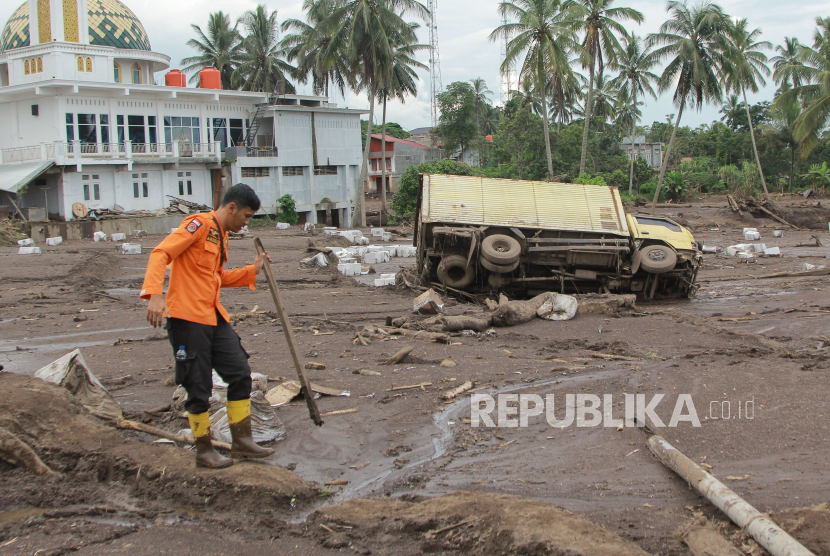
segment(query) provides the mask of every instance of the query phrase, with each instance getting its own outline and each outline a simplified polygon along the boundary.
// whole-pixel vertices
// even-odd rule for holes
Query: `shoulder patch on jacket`
[[[201,226],[203,224],[199,220],[194,218],[186,227],[186,230],[192,234],[196,232]]]

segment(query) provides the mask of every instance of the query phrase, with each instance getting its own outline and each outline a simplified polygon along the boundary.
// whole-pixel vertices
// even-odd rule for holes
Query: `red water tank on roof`
[[[199,87],[207,89],[222,89],[220,72],[215,68],[204,68],[199,73]]]
[[[186,77],[181,71],[177,69],[173,69],[165,74],[165,85],[169,87],[186,87]]]

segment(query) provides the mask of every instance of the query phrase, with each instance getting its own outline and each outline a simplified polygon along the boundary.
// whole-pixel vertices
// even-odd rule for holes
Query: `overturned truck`
[[[701,263],[701,247],[688,229],[667,218],[650,215],[625,214],[619,192],[615,187],[547,182],[519,181],[462,176],[422,174],[420,178],[414,244],[417,248],[418,270],[424,282],[439,282],[448,287],[469,292],[503,291],[517,295],[532,295],[545,291],[568,293],[638,293],[645,298],[693,296],[696,290],[696,276]]]

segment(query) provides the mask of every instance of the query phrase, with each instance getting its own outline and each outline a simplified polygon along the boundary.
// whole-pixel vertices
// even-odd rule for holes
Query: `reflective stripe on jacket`
[[[228,271],[223,269],[224,261],[220,261],[222,246],[227,259],[228,240],[227,233],[218,226],[215,212],[195,214],[185,219],[176,231],[170,234],[151,252],[141,294],[141,299],[150,299],[151,295],[162,295],[166,266],[172,262],[166,303],[171,317],[208,325],[216,325],[216,309],[228,321],[230,316],[219,301],[220,288],[248,286],[251,290],[255,289],[256,274],[254,264]]]

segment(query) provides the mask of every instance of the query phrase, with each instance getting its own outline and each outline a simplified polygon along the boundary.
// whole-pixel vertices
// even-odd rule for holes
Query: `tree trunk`
[[[630,179],[628,192],[629,196],[632,195],[634,175],[634,164],[635,160],[634,143],[636,131],[636,93],[632,83],[632,105],[633,103],[631,142]]]
[[[386,186],[386,135],[385,131],[386,127],[386,115],[387,99],[385,94],[383,99],[382,134],[382,143],[381,150],[382,154],[381,177],[381,198],[382,204],[379,221],[379,226],[383,225],[382,219],[387,211]]]
[[[546,157],[548,173],[547,181],[551,181],[553,177],[552,157],[549,133],[549,121],[547,109],[547,102],[544,83],[544,73],[540,66],[539,73],[539,86],[541,90],[543,125],[546,153]]]
[[[588,140],[592,107],[594,78],[594,59],[592,56],[591,64],[589,70],[589,83],[588,94],[585,108],[582,144],[579,173],[581,174],[585,172],[587,156]]]
[[[791,152],[791,170],[789,178],[789,190],[790,194],[792,192],[794,172],[794,156],[795,146],[791,144],[790,148]]]
[[[752,125],[751,115],[745,92],[745,88],[742,87],[743,98],[748,119],[748,123],[750,131],[754,153],[764,192],[765,198],[769,198],[769,194],[765,180],[760,160],[756,143],[753,123]]]
[[[674,128],[669,143],[667,147],[666,154],[662,162],[657,188],[655,192],[650,213],[654,214],[655,209],[667,168],[673,144],[685,104],[685,96],[681,102],[681,103]]]
[[[352,226],[356,226],[354,220],[359,221],[359,226],[366,227],[365,195],[364,190],[366,185],[368,173],[368,163],[370,151],[371,138],[373,126],[374,106],[375,93],[374,86],[371,86],[369,94],[370,107],[369,110],[369,118],[366,135],[366,143],[364,149],[362,164],[354,199],[355,205],[355,218],[353,219]]]

